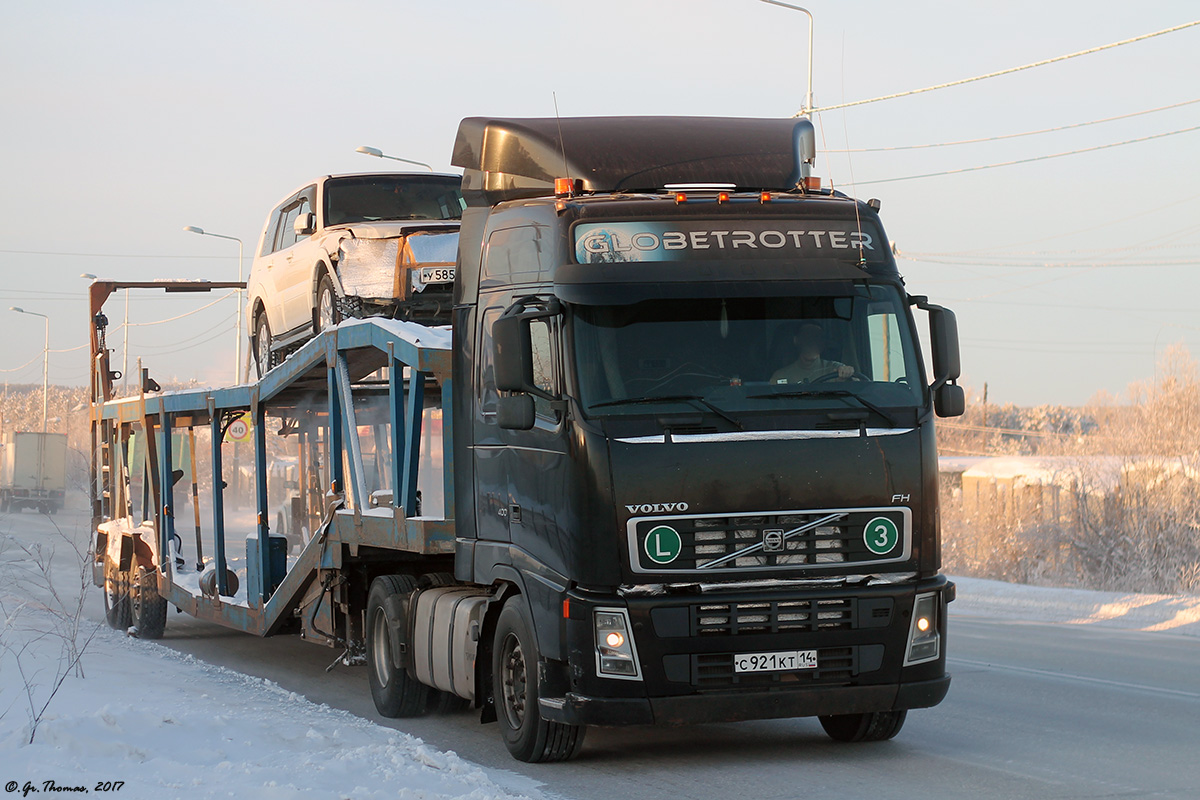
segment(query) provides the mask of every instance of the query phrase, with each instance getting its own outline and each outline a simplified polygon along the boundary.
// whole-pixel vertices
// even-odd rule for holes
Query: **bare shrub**
[[[57,535],[55,546],[38,543],[28,545],[7,531],[0,532],[0,584],[5,590],[0,596],[0,661],[9,661],[21,677],[24,704],[29,720],[29,743],[33,743],[40,723],[64,681],[70,676],[83,678],[83,654],[101,626],[84,619],[84,606],[90,585],[91,556],[55,524]],[[56,550],[62,550],[69,563],[66,567],[55,563]],[[0,709],[0,716],[7,714],[18,700],[14,698]],[[51,653],[51,666],[46,666],[46,653]],[[68,576],[64,582],[56,573]]]
[[[1031,470],[1053,461],[1055,474],[1039,474],[1024,481],[998,482],[984,498],[973,495],[965,503],[961,487],[943,486],[944,561],[949,572],[1023,582],[1084,586],[1097,589],[1151,592],[1190,592],[1200,590],[1200,385],[1196,365],[1182,346],[1166,351],[1154,380],[1129,387],[1130,403],[1122,406],[1105,397],[1083,410],[1042,407],[1031,409],[991,408],[987,425],[982,425],[982,412],[939,429],[939,447],[950,454],[1031,456]]]

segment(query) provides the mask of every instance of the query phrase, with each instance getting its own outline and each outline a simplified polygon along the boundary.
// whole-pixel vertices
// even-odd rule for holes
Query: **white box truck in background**
[[[66,434],[32,432],[4,433],[0,458],[0,509],[6,512],[31,507],[47,514],[56,513],[63,508],[66,485],[67,439]]]

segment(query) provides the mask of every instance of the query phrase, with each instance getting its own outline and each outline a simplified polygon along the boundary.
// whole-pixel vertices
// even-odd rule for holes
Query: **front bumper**
[[[900,685],[853,687],[823,687],[819,690],[782,692],[772,691],[716,693],[654,698],[601,698],[568,693],[565,698],[542,698],[541,715],[548,720],[575,725],[621,726],[626,725],[672,725],[717,723],[749,720],[848,714],[932,707],[942,702],[948,691],[952,676],[945,675],[936,679]]]
[[[684,724],[875,712],[935,706],[946,696],[951,680],[945,669],[946,611],[955,587],[942,576],[911,583],[807,589],[784,588],[671,594],[618,598],[572,593],[565,629],[566,660],[545,662],[540,694],[540,711],[545,718],[563,723],[597,725]],[[627,607],[640,670],[638,678],[615,679],[597,674],[591,607]],[[737,673],[734,664],[734,653],[763,653],[814,649],[820,662],[818,668],[792,672]],[[931,594],[937,597],[936,629],[940,644],[933,659],[909,661],[906,656],[913,629],[914,598]]]

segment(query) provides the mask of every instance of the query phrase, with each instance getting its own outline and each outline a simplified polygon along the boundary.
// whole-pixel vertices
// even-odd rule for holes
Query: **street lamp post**
[[[377,148],[366,146],[359,146],[355,152],[375,157],[393,160],[424,167],[433,172],[432,166],[423,162],[406,159],[386,154]]]
[[[808,81],[807,92],[803,107],[801,111],[801,116],[808,117],[814,106],[812,85],[813,75],[813,16],[807,9],[776,0],[760,0],[762,2],[801,12],[808,16],[809,20],[808,67]]]
[[[49,343],[49,316],[36,312],[28,311],[16,306],[13,306],[9,309],[14,312],[41,317],[45,320],[45,339],[43,353],[43,402],[42,425],[42,433],[45,434],[47,430],[48,386],[48,365]]]
[[[238,307],[237,312],[237,336],[235,342],[235,383],[241,383],[241,344],[243,336],[243,322],[242,318],[244,301],[243,290],[238,288],[237,293]],[[185,226],[182,230],[200,235],[205,235],[237,242],[239,250],[238,261],[238,283],[243,282],[243,243],[240,238],[209,232],[195,226]]]

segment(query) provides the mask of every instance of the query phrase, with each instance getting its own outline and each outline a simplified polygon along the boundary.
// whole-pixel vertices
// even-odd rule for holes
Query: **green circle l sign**
[[[664,565],[673,562],[680,554],[682,547],[682,539],[676,530],[666,525],[660,525],[650,530],[644,542],[644,549],[647,556],[657,564]]]
[[[867,523],[864,529],[864,541],[866,546],[873,554],[880,555],[886,554],[893,550],[899,541],[899,532],[896,525],[891,519],[882,516],[874,518]]]

